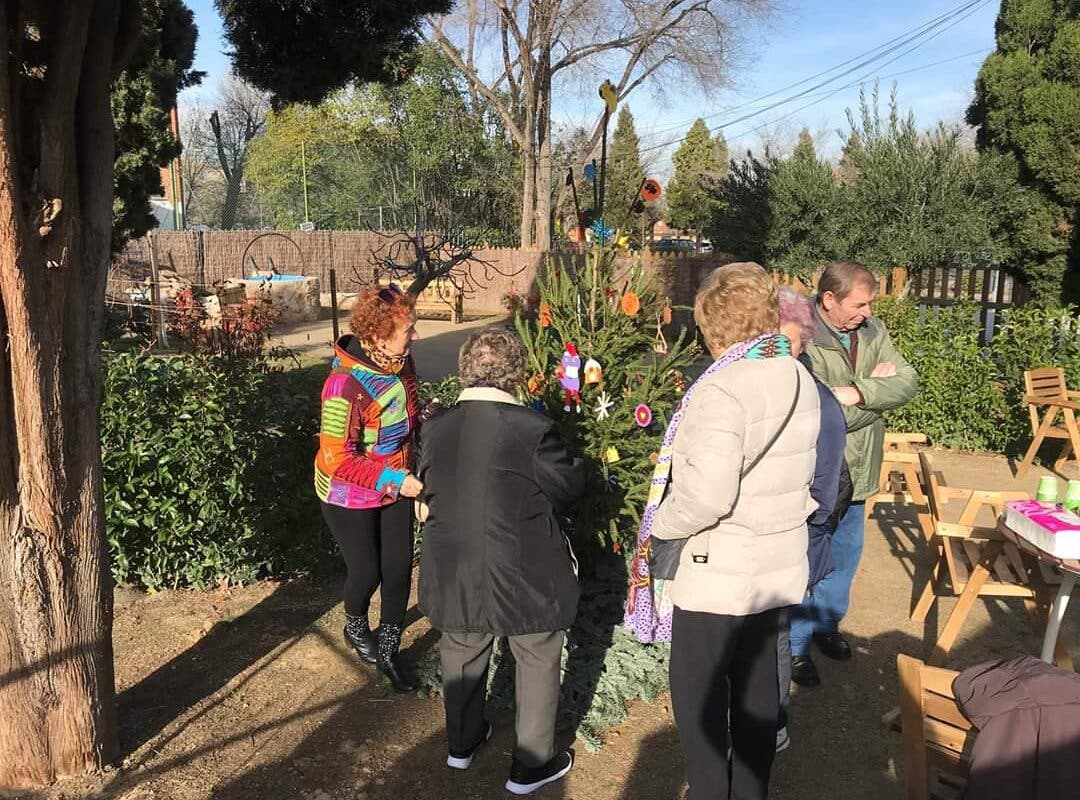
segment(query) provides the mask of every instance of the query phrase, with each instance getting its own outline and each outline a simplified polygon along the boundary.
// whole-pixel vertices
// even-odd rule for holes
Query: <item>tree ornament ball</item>
[[[636,406],[634,414],[635,420],[639,427],[646,428],[650,426],[653,420],[653,414],[651,409],[647,404],[641,403]]]

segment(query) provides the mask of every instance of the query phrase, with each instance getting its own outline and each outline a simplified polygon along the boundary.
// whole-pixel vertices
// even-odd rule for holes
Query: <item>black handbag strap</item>
[[[799,402],[801,391],[801,376],[797,362],[795,367],[796,383],[794,395],[790,406],[781,424],[770,439],[752,460],[749,464],[744,467],[740,474],[740,480],[748,475],[760,462],[772,447],[786,428],[791,420]],[[709,554],[708,549],[708,540],[706,536],[706,549],[704,553],[692,553],[692,559],[694,563],[708,563]],[[692,541],[694,537],[690,537],[687,542]]]
[[[797,407],[801,392],[801,376],[797,365],[795,370],[796,378],[796,386],[793,399],[782,423],[769,440],[749,464],[744,467],[740,474],[740,478],[744,477],[752,471],[768,452],[778,439],[789,423]]]

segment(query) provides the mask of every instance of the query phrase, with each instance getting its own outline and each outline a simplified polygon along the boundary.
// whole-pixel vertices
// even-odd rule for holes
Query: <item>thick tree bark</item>
[[[108,93],[121,14],[134,13],[127,0],[85,0],[57,7],[33,2],[0,4],[0,52],[10,54],[0,75],[0,318],[8,344],[0,358],[0,787],[25,787],[100,768],[116,754],[116,737],[111,637],[112,602],[103,524],[99,422],[101,375],[99,345],[112,223],[113,135]],[[45,69],[25,74],[19,56]]]
[[[536,81],[536,104],[537,112],[536,141],[537,161],[535,199],[535,248],[543,253],[551,249],[552,182],[553,158],[551,140],[551,108],[552,76],[550,68],[551,56],[550,42],[542,48],[538,58],[539,66]]]
[[[536,132],[536,121],[531,104],[526,110],[525,130],[529,145],[522,148],[523,177],[522,208],[520,224],[520,248],[525,249],[532,249],[534,245],[534,236],[536,217],[537,165],[535,144]]]
[[[221,212],[220,224],[222,230],[235,229],[242,177],[239,168],[230,174],[227,183],[225,200]]]

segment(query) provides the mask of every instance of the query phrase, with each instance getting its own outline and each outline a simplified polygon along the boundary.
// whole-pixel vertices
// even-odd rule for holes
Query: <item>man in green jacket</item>
[[[910,401],[917,392],[917,376],[913,368],[895,348],[884,325],[871,315],[871,305],[878,279],[866,268],[850,262],[834,262],[825,269],[819,281],[816,309],[818,317],[815,335],[805,348],[804,359],[814,375],[833,390],[844,410],[847,427],[845,455],[853,483],[853,502],[839,522],[830,542],[835,569],[815,585],[791,619],[792,680],[803,686],[815,686],[821,681],[810,655],[811,639],[829,659],[850,660],[851,647],[839,632],[839,625],[847,611],[851,587],[863,549],[865,500],[877,492],[882,459],[885,428],[883,414]]]

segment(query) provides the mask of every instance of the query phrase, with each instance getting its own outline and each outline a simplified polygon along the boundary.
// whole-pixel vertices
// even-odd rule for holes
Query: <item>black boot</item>
[[[411,673],[407,671],[401,661],[399,652],[402,630],[400,625],[381,623],[378,633],[378,670],[387,677],[396,691],[404,693],[417,691],[418,686],[416,679]]]
[[[346,642],[354,649],[361,660],[365,663],[373,665],[377,663],[378,645],[375,635],[370,629],[367,616],[354,616],[346,614],[347,623],[343,631]]]
[[[815,687],[821,684],[821,679],[816,667],[810,656],[792,656],[791,680],[798,685],[806,688]]]

